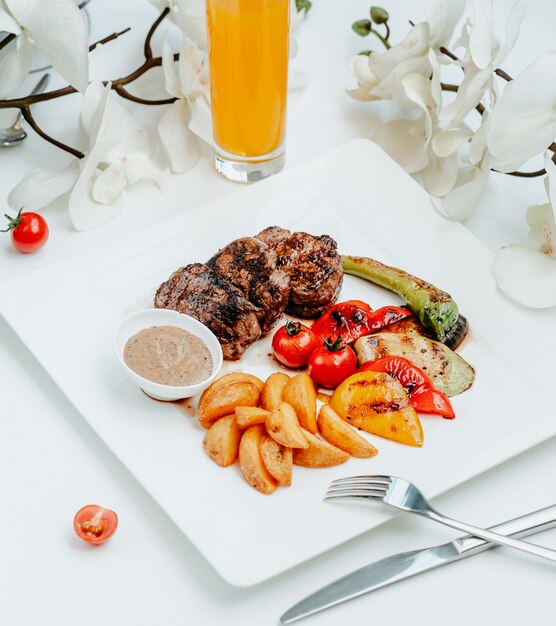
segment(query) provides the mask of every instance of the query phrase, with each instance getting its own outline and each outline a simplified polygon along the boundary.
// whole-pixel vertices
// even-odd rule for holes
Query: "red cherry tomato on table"
[[[103,508],[97,505],[86,505],[77,512],[74,518],[74,529],[77,535],[86,542],[98,545],[103,543],[113,535],[117,528],[118,520],[117,514],[111,510]]]
[[[440,415],[448,419],[453,419],[455,414],[448,397],[442,392],[434,388],[433,382],[425,372],[403,357],[393,356],[387,356],[364,364],[357,370],[358,372],[367,371],[384,372],[398,379],[407,393],[414,409],[420,413],[435,414]]]
[[[334,388],[355,372],[357,367],[357,360],[354,352],[339,336],[336,341],[326,340],[323,345],[312,352],[309,358],[308,365],[308,370],[309,374],[315,383],[327,388]]]
[[[273,338],[272,345],[275,358],[281,363],[287,367],[297,369],[306,366],[311,352],[322,343],[320,339],[316,337],[310,328],[298,322],[288,321],[285,326],[281,327],[275,334]]]
[[[42,216],[33,212],[23,212],[20,210],[17,216],[13,218],[6,214],[5,216],[8,220],[8,227],[0,232],[11,232],[12,245],[21,252],[26,253],[32,253],[37,251],[47,242],[49,234],[49,230],[46,222]]]

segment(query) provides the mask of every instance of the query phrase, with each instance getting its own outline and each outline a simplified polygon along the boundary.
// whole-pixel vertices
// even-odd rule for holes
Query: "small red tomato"
[[[347,343],[352,343],[362,336],[369,334],[371,331],[368,324],[368,319],[371,312],[371,308],[367,303],[357,300],[350,300],[332,305],[322,316],[315,321],[312,327],[313,332],[324,339],[340,336]]]
[[[77,512],[74,518],[74,529],[78,536],[86,542],[98,545],[103,543],[111,537],[117,529],[118,521],[117,515],[114,511],[95,505],[86,505]]]
[[[22,212],[22,208],[14,219],[5,213],[5,217],[8,219],[8,227],[0,232],[11,232],[12,245],[21,252],[26,253],[32,253],[37,251],[47,242],[49,235],[49,230],[46,222],[42,216],[33,212]]]
[[[357,361],[355,353],[339,336],[334,342],[330,339],[325,341],[323,345],[312,352],[309,358],[308,365],[309,374],[315,383],[327,388],[334,388],[355,372],[357,367]]]
[[[312,351],[322,344],[321,340],[312,332],[310,328],[298,322],[288,321],[285,326],[281,327],[274,335],[272,343],[273,352],[276,359],[285,366],[290,368],[297,369],[306,366],[310,355]]]

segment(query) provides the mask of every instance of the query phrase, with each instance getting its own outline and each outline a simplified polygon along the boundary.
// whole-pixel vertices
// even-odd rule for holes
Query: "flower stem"
[[[78,158],[82,158],[85,156],[83,152],[77,150],[55,139],[44,132],[36,123],[29,108],[25,106],[21,108],[22,115],[32,129],[44,139],[48,142]]]
[[[386,38],[381,35],[375,30],[371,28],[370,33],[370,34],[374,34],[382,43],[385,47],[385,48],[390,49],[390,47],[391,47]]]
[[[16,34],[8,34],[0,43],[0,50],[1,50],[5,47],[12,41],[16,38]]]
[[[152,59],[153,57],[151,42],[154,34],[158,27],[170,12],[170,8],[166,7],[151,27],[146,37],[144,47],[144,55],[146,60]]]

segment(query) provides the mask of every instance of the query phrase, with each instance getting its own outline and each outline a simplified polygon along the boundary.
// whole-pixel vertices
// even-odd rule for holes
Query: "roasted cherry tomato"
[[[272,343],[273,352],[276,359],[281,363],[287,367],[297,369],[306,366],[310,355],[312,351],[322,344],[322,341],[314,334],[310,328],[298,322],[288,321],[285,326],[281,327],[274,335]]]
[[[399,321],[412,315],[412,311],[406,308],[394,306],[385,306],[373,311],[369,316],[367,322],[369,329],[369,333],[377,331],[395,322]]]
[[[4,215],[8,220],[8,227],[0,232],[11,232],[12,243],[17,250],[24,253],[32,253],[37,251],[47,242],[49,235],[49,230],[46,222],[42,216],[33,212],[23,212],[20,210],[17,216],[13,218],[6,214]]]
[[[410,395],[410,401],[417,412],[422,413],[427,413],[440,415],[448,419],[452,419],[456,417],[452,406],[447,396],[442,392],[434,388],[426,389],[423,388]]]
[[[86,542],[98,545],[103,543],[111,537],[117,529],[118,521],[117,515],[114,511],[95,505],[86,505],[77,512],[74,518],[74,529],[78,536]]]
[[[345,342],[340,336],[334,341],[327,339],[322,346],[313,351],[309,357],[308,366],[308,370],[309,374],[315,383],[327,388],[334,388],[336,387],[355,372],[357,367],[357,360],[354,352]]]
[[[362,336],[369,334],[368,318],[371,313],[372,309],[367,303],[357,300],[352,300],[336,304],[331,307],[319,318],[315,322],[312,327],[312,332],[324,339],[328,339],[332,337],[339,337],[348,344],[352,343]]]
[[[443,392],[435,389],[432,380],[419,368],[403,357],[393,356],[388,356],[366,363],[359,368],[358,372],[366,371],[385,372],[398,379],[408,394],[411,404],[417,412],[437,414],[449,419],[453,419],[455,414],[448,398]]]

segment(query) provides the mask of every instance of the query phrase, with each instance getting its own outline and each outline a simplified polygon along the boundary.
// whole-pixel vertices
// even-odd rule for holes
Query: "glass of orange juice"
[[[285,159],[285,138],[290,0],[206,0],[207,14],[212,116],[216,169],[228,179],[245,182],[256,181],[282,169]]]

